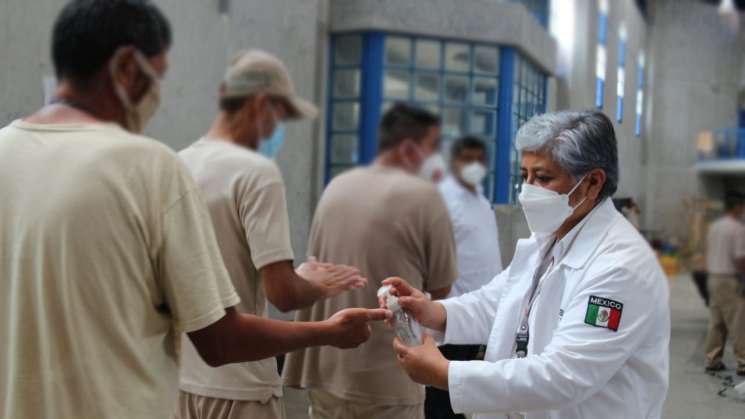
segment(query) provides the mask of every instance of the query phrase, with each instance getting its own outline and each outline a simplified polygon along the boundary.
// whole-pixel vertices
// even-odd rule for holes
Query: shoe
[[[719,363],[712,366],[706,366],[705,369],[706,372],[718,372],[723,371],[727,369],[725,365],[721,362],[719,362]]]

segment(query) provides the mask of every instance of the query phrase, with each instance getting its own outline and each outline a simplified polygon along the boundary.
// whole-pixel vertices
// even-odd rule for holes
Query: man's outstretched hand
[[[370,322],[383,321],[391,318],[392,314],[389,310],[379,309],[350,308],[340,311],[335,314],[326,321],[329,332],[329,345],[344,349],[355,348],[368,340],[371,335],[371,329]]]

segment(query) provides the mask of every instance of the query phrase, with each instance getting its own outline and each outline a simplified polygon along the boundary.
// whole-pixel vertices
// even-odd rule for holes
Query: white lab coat
[[[485,361],[450,362],[449,387],[454,412],[475,413],[478,419],[505,418],[507,413],[526,412],[529,419],[660,418],[668,386],[670,320],[667,281],[651,249],[632,225],[619,214],[609,199],[599,205],[578,228],[575,238],[564,257],[544,275],[529,319],[530,337],[527,357],[519,360],[513,357],[515,337],[530,291],[534,274],[542,260],[541,241],[534,236],[518,242],[515,256],[510,266],[481,290],[442,302],[447,312],[447,326],[443,341],[452,344],[488,344]],[[624,304],[618,331],[585,324],[590,296],[607,298]]]

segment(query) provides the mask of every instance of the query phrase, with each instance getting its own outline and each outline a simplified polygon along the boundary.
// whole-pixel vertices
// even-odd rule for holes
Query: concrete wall
[[[687,235],[686,211],[682,201],[688,197],[714,195],[723,189],[717,180],[702,181],[693,168],[696,159],[695,146],[696,135],[703,130],[736,125],[736,104],[745,44],[742,38],[732,34],[723,27],[715,7],[693,0],[658,0],[651,3],[653,22],[650,38],[650,64],[653,75],[648,94],[651,100],[646,139],[649,143],[647,179],[647,199],[644,209],[646,227],[657,230],[661,235],[683,238]]]
[[[273,53],[285,62],[301,96],[320,104],[320,93],[316,81],[320,79],[320,64],[326,44],[319,22],[323,21],[321,2],[317,0],[272,0],[271,7],[263,0],[231,1],[227,14],[221,16],[217,10],[217,2],[157,0],[173,23],[175,43],[171,56],[171,69],[165,85],[165,102],[151,129],[152,135],[177,149],[187,146],[207,129],[216,109],[217,87],[223,76],[227,60],[237,50],[248,48],[261,48]],[[307,239],[316,196],[314,180],[318,173],[315,153],[321,140],[318,135],[317,122],[305,122],[289,123],[287,141],[277,159],[286,182],[293,245],[298,260],[303,260],[306,253]]]
[[[550,74],[554,72],[556,48],[555,42],[523,5],[505,0],[463,0],[459,1],[445,0],[414,1],[388,0],[344,0],[333,2],[331,9],[331,23],[333,31],[366,30],[376,30],[407,33],[486,42],[515,46],[534,61],[545,71]]]
[[[636,110],[637,60],[640,53],[645,49],[647,25],[635,4],[634,0],[611,0],[609,4],[607,59],[604,105],[602,110],[614,121],[618,143],[621,178],[617,197],[633,197],[637,200],[642,200],[644,196],[643,173],[643,143],[649,136],[636,137],[634,130]],[[557,91],[557,108],[562,109],[595,109],[595,84],[599,13],[597,0],[559,0],[554,2],[554,7],[573,7],[575,19],[573,44],[565,63],[566,68],[561,68]],[[626,26],[628,36],[626,46],[624,104],[624,117],[621,123],[616,120],[617,102],[617,79],[619,36],[619,31],[622,24]]]
[[[163,102],[159,112],[147,131],[149,135],[178,150],[198,139],[208,128],[216,112],[217,88],[223,76],[228,59],[237,50],[248,48],[262,48],[279,56],[287,65],[301,95],[320,104],[323,94],[317,81],[324,79],[323,57],[326,46],[326,6],[324,0],[271,0],[271,6],[264,0],[229,1],[228,13],[220,15],[216,1],[156,0],[170,20],[174,31],[174,43],[170,56],[170,66],[163,85]],[[54,19],[65,0],[2,0],[0,4],[0,86],[0,124],[4,125],[39,108],[43,102],[42,77],[53,74],[49,50],[50,31]],[[288,125],[288,140],[278,159],[287,185],[293,244],[298,258],[304,257],[311,216],[317,196],[319,172],[317,160],[321,142],[318,123],[300,122]]]

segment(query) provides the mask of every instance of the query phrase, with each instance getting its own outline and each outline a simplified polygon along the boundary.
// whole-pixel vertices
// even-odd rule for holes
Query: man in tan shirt
[[[158,106],[159,80],[166,70],[171,28],[162,13],[147,0],[75,0],[65,5],[54,26],[52,55],[59,83],[55,103],[0,130],[0,376],[0,419],[165,418],[171,416],[177,395],[178,365],[176,354],[179,334],[186,332],[201,356],[212,366],[255,360],[310,345],[356,346],[370,336],[368,320],[384,317],[386,313],[353,308],[321,323],[306,324],[273,321],[239,313],[234,307],[239,301],[224,266],[205,205],[191,176],[172,150],[139,134]]]
[[[273,160],[284,139],[284,120],[312,118],[317,115],[316,107],[297,96],[287,69],[276,57],[259,50],[240,52],[230,64],[220,90],[220,111],[210,130],[204,137],[179,153],[201,188],[208,205],[222,255],[234,286],[242,300],[238,306],[241,311],[267,317],[267,298],[283,312],[305,307],[320,299],[330,297],[350,289],[363,287],[367,283],[354,268],[308,261],[294,270],[284,183],[279,169]],[[189,340],[184,337],[180,385],[181,393],[176,417],[183,419],[279,419],[285,417],[281,400],[282,387],[275,359],[212,368],[203,361]]]
[[[710,225],[706,239],[707,255],[708,285],[710,298],[709,311],[709,324],[705,347],[706,360],[705,369],[710,372],[714,372],[724,370],[723,358],[726,341],[730,338],[736,360],[736,371],[738,375],[745,376],[745,297],[743,297],[743,284],[738,281],[738,276],[745,275],[745,225],[742,220],[745,213],[745,198],[732,193],[726,199],[726,213]]]
[[[324,318],[342,307],[376,307],[378,303],[376,292],[382,280],[393,275],[413,278],[416,287],[429,292],[433,298],[445,298],[457,276],[455,249],[451,224],[448,211],[439,192],[432,183],[417,176],[425,160],[436,154],[440,135],[438,118],[426,111],[403,105],[396,105],[384,115],[380,127],[379,156],[372,166],[352,170],[335,178],[328,186],[319,203],[311,229],[310,252],[325,261],[356,266],[370,281],[370,285],[320,302],[298,313],[297,321],[310,321]],[[423,417],[424,388],[412,382],[399,367],[391,346],[394,333],[381,324],[374,326],[373,336],[369,342],[352,351],[344,352],[326,348],[302,350],[289,354],[284,374],[285,384],[309,389],[313,418],[384,419],[414,419]]]

